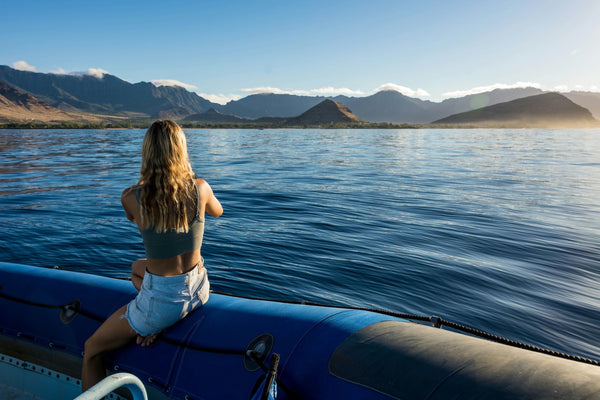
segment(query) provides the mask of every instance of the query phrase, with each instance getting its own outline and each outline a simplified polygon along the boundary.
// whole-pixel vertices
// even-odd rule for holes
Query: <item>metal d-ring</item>
[[[251,372],[258,370],[265,360],[273,347],[274,339],[273,335],[265,333],[252,340],[246,349],[243,360],[245,369]]]

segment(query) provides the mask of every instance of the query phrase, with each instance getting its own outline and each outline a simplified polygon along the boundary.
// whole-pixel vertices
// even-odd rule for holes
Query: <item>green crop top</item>
[[[204,218],[200,217],[200,200],[199,189],[194,179],[194,186],[196,190],[197,198],[197,210],[195,218],[191,222],[187,233],[177,231],[172,229],[162,233],[157,233],[152,227],[147,229],[140,230],[144,245],[147,258],[155,259],[162,259],[172,257],[193,251],[200,248],[202,244],[204,231]],[[136,186],[135,191],[137,203],[140,203],[139,191],[140,187]]]

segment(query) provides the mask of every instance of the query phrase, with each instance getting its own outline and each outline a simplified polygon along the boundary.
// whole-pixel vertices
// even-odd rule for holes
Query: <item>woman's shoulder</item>
[[[196,175],[194,176],[194,180],[199,187],[206,185],[208,185],[208,184],[205,180],[201,178]]]
[[[124,199],[130,196],[135,196],[136,190],[141,186],[137,185],[132,185],[123,190],[121,197],[123,199]]]
[[[210,186],[207,181],[201,178],[196,174],[194,174],[194,178],[193,176],[194,181],[198,188],[202,191],[203,189],[205,190],[208,188],[210,188]]]
[[[194,180],[197,186],[201,197],[209,197],[213,194],[211,186],[209,185],[207,181],[195,175]]]

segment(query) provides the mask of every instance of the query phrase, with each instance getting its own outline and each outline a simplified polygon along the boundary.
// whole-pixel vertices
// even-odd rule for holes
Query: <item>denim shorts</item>
[[[165,277],[154,275],[147,271],[144,275],[140,291],[136,297],[127,306],[127,310],[124,316],[135,331],[142,336],[158,333],[182,319],[190,312],[201,306],[208,301],[210,286],[205,268],[197,266],[186,274]]]

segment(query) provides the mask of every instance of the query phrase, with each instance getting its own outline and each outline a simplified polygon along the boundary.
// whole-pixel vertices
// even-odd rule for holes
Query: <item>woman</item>
[[[207,301],[209,294],[209,284],[200,251],[204,229],[204,214],[219,217],[224,210],[208,183],[195,177],[190,165],[184,133],[178,125],[171,121],[155,121],[148,130],[143,141],[141,175],[138,184],[124,190],[121,199],[127,218],[137,224],[144,242],[146,258],[135,261],[132,265],[132,282],[139,292],[135,299],[112,314],[85,343],[82,371],[82,390],[87,390],[106,376],[103,357],[106,352],[126,346],[137,336],[137,343],[146,346],[153,342],[157,333],[170,326]]]

